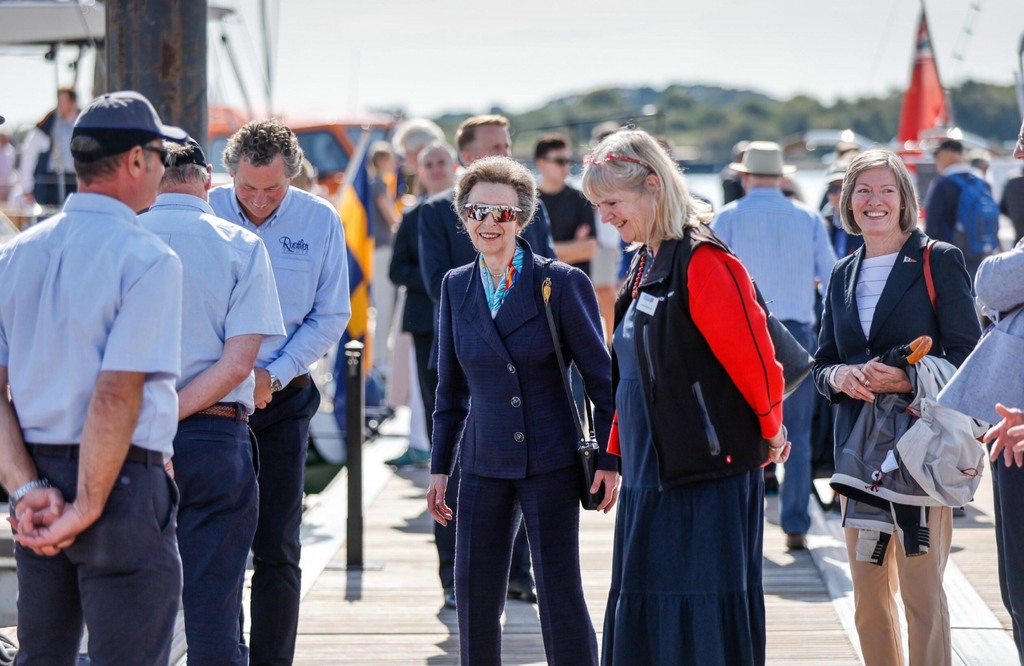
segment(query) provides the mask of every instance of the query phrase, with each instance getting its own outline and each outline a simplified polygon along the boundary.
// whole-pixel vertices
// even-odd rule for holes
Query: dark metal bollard
[[[345,344],[346,370],[346,440],[348,492],[348,512],[346,542],[347,568],[363,568],[362,451],[364,436],[365,405],[364,358],[364,345],[356,340]]]

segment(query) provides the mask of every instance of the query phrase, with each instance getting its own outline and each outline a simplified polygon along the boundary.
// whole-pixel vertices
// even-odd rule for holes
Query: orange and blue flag
[[[368,171],[368,147],[370,136],[367,131],[359,143],[347,169],[338,209],[344,226],[347,248],[352,314],[342,343],[355,340],[368,344],[370,340],[367,334],[369,326],[370,290],[373,272],[374,237],[372,231],[372,184]],[[367,346],[366,367],[372,367],[370,350]]]
[[[364,132],[346,172],[339,202],[337,206],[345,232],[351,308],[351,318],[339,346],[335,367],[336,380],[334,401],[335,417],[341,430],[345,431],[345,345],[352,340],[364,343],[364,367],[368,373],[372,366],[371,336],[369,334],[370,287],[373,275],[374,237],[372,231],[372,185],[368,170],[368,148],[370,140],[370,132]]]

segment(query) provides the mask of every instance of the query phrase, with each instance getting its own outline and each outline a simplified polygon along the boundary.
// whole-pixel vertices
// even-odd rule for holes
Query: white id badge
[[[637,310],[648,315],[653,316],[658,305],[658,299],[648,293],[641,293],[637,303]]]

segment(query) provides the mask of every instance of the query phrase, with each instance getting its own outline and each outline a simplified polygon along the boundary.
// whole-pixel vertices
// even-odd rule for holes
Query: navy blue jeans
[[[241,640],[238,618],[241,609],[246,561],[256,528],[258,509],[258,493],[249,426],[239,418],[231,419],[219,416],[196,414],[180,422],[174,444],[175,479],[181,494],[177,532],[184,577],[183,598],[189,666],[245,666],[248,662],[248,649]]]
[[[809,375],[801,385],[785,400],[783,408],[783,421],[788,431],[788,437],[792,444],[790,455],[784,466],[785,476],[780,488],[780,523],[784,532],[806,534],[810,526],[808,507],[812,483],[811,454],[811,426],[815,405],[816,390]],[[816,340],[812,325],[787,320],[783,323],[798,342],[813,356],[816,349]]]
[[[165,664],[169,661],[173,631],[182,585],[181,567],[175,535],[175,516],[179,494],[161,465],[125,462],[99,519],[77,537],[73,544],[53,557],[42,557],[21,546],[14,547],[19,587],[18,608],[18,637],[20,645],[17,660],[19,666],[76,664],[84,622],[89,626],[89,655],[92,664],[114,665]],[[79,459],[33,456],[40,475],[61,491],[69,504],[75,499]]]
[[[314,383],[306,387],[287,387],[275,394],[268,407],[256,411],[250,418],[250,426],[256,438],[259,463],[259,509],[258,524],[252,546],[254,573],[252,578],[251,601],[250,663],[254,666],[286,666],[291,664],[294,654],[301,594],[300,539],[304,477],[309,425],[320,404],[320,394]]]

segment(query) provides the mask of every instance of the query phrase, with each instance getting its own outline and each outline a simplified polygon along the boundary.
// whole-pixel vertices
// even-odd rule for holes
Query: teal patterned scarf
[[[517,245],[512,259],[506,270],[504,278],[496,287],[489,273],[482,254],[479,257],[478,261],[480,269],[481,278],[492,319],[496,317],[497,313],[507,296],[518,280],[521,273],[524,259],[524,253],[523,248]]]

